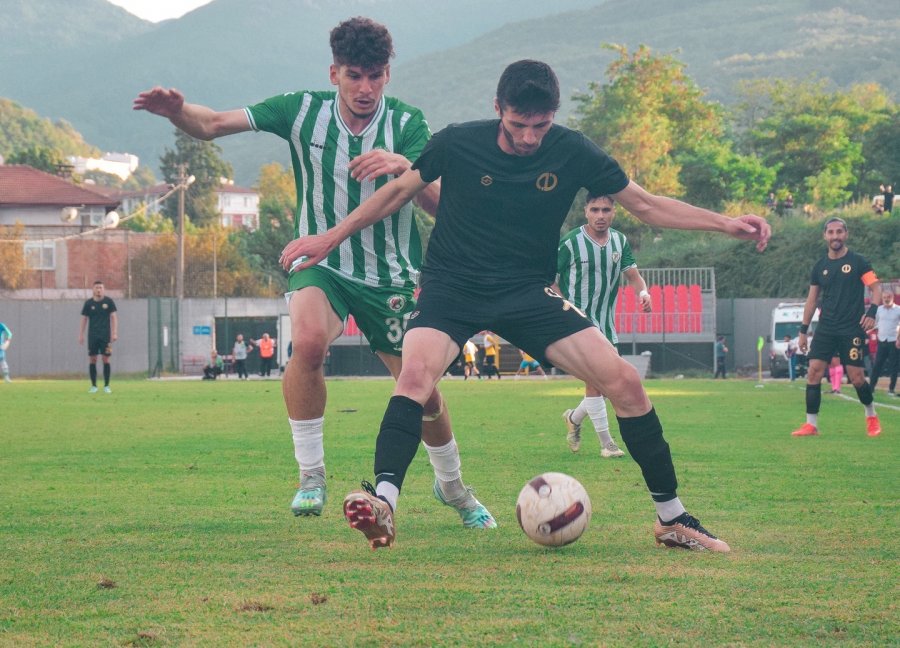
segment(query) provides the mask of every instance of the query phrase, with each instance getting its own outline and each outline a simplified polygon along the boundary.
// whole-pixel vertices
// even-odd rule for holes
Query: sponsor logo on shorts
[[[405,307],[406,303],[406,298],[401,295],[393,295],[387,299],[387,304],[390,310],[394,312],[399,312]]]

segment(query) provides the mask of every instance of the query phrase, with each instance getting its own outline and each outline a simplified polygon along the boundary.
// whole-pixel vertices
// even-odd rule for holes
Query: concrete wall
[[[83,300],[46,300],[42,301],[0,300],[0,320],[9,326],[14,337],[7,356],[12,376],[86,374],[86,348],[77,344]],[[232,341],[215,340],[216,320],[223,318],[271,318],[281,321],[288,309],[283,299],[232,299],[187,299],[181,305],[177,339],[170,340],[184,357],[207,357],[214,344],[221,349],[229,348]],[[725,336],[730,351],[726,367],[731,372],[739,369],[746,373],[755,373],[757,365],[757,338],[768,338],[772,308],[782,301],[802,301],[804,298],[787,297],[779,299],[719,299],[716,308],[717,330]],[[114,348],[113,373],[144,373],[150,370],[150,339],[159,323],[152,323],[147,299],[115,299],[119,315],[119,340]],[[632,346],[630,338],[619,345],[623,354],[653,351],[652,371],[671,371],[691,368],[712,370],[712,343],[667,339],[664,349],[657,340],[647,339]],[[377,359],[371,358],[367,345],[356,337],[341,340],[349,349],[333,349],[330,374],[357,371],[380,375],[382,369]],[[768,342],[763,348],[763,369],[768,366]],[[281,331],[285,348],[290,334]]]

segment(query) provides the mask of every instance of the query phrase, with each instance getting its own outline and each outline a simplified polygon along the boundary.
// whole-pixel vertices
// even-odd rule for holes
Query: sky
[[[107,0],[113,4],[119,6],[139,17],[152,22],[157,22],[172,18],[178,18],[196,8],[208,4],[212,0]]]

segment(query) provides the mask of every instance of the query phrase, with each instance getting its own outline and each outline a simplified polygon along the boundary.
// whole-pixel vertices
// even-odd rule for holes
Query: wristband
[[[639,299],[643,299],[645,297],[650,297],[649,291],[645,290],[641,290],[638,295]]]
[[[877,313],[877,305],[873,304],[870,304],[865,314],[866,317],[874,319]]]
[[[807,324],[801,324],[799,331],[800,334],[806,335],[810,326]]]

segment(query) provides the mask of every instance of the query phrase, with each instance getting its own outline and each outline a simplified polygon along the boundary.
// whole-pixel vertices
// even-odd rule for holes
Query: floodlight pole
[[[176,295],[179,301],[184,299],[184,271],[185,267],[184,252],[184,245],[185,193],[187,188],[186,165],[183,163],[178,165],[178,186],[179,190],[178,207],[177,240],[178,238],[176,277]]]

